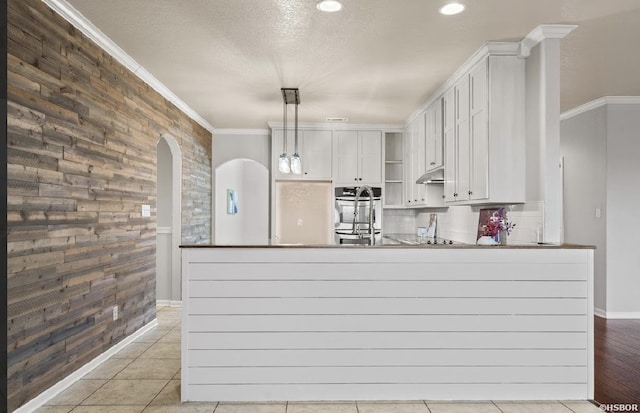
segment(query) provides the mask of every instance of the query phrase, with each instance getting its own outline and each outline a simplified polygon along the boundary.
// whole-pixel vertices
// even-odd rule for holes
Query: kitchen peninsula
[[[482,247],[465,245],[410,246],[404,245],[359,246],[273,246],[183,246],[182,384],[182,401],[352,400],[499,399],[593,399],[593,248],[568,245]]]

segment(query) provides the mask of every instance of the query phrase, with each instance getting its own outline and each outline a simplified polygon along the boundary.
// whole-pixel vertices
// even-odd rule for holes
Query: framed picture
[[[480,210],[478,224],[477,232],[477,236],[476,240],[477,240],[484,235],[485,225],[489,222],[491,217],[498,211],[498,208],[482,208]]]
[[[227,189],[227,214],[229,214],[234,215],[238,213],[238,205],[237,194],[235,190],[233,189]]]

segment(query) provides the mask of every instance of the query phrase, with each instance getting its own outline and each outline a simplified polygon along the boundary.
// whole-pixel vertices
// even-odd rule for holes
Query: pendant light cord
[[[286,156],[287,150],[287,105],[286,101],[283,101],[283,121],[284,125],[283,134],[283,154],[285,154]]]
[[[298,104],[296,101],[295,108],[295,147],[294,152],[297,156],[298,154]]]

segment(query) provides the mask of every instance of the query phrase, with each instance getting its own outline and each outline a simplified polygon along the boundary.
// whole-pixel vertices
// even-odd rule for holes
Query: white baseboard
[[[607,314],[606,311],[603,310],[598,308],[594,308],[594,314],[599,317],[602,318],[607,318]]]
[[[640,319],[640,312],[606,312],[605,318],[609,319]]]
[[[594,308],[594,314],[599,317],[607,319],[640,319],[640,312],[608,312],[598,308]]]
[[[99,366],[108,359],[147,332],[158,325],[157,317],[135,332],[90,361],[51,387],[41,393],[36,397],[14,411],[14,413],[29,413],[33,412],[40,407],[79,380],[84,376]]]
[[[182,301],[170,300],[156,300],[156,305],[159,306],[170,307],[181,308],[182,306]]]

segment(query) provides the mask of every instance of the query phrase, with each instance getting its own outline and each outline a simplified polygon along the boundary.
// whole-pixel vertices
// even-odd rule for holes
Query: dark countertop
[[[540,244],[534,243],[528,244],[506,245],[496,245],[482,246],[471,244],[456,243],[454,244],[432,244],[420,243],[415,234],[385,234],[380,242],[378,240],[374,246],[353,244],[346,245],[342,244],[282,244],[273,240],[264,245],[217,245],[212,244],[180,245],[180,248],[336,248],[340,249],[349,248],[365,248],[388,249],[408,248],[411,249],[430,249],[434,248],[453,249],[538,249],[595,249],[595,246],[582,245],[565,243],[561,244]]]

